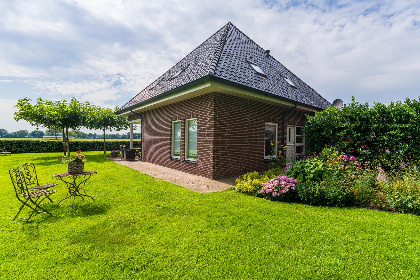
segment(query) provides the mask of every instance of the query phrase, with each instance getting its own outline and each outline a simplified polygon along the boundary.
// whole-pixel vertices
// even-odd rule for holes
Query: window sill
[[[171,157],[171,159],[176,161],[180,161],[180,158],[178,157]]]
[[[185,159],[184,162],[186,162],[196,164],[197,162],[197,160],[187,159]]]
[[[264,161],[269,162],[270,162],[277,159],[277,157],[273,157],[271,158],[264,158]]]

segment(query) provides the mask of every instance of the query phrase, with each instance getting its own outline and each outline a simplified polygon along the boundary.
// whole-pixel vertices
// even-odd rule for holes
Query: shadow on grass
[[[60,216],[67,217],[85,217],[97,215],[102,215],[106,213],[110,207],[109,205],[92,202],[86,203],[79,203],[75,202],[73,209],[71,206],[71,202],[68,204],[60,204],[56,212],[60,213]]]
[[[32,234],[36,236],[38,233],[38,228],[40,224],[49,223],[54,223],[65,218],[86,217],[98,215],[102,215],[106,213],[110,207],[109,205],[97,203],[84,203],[80,204],[76,203],[72,209],[71,204],[67,204],[57,206],[56,204],[43,205],[41,206],[53,215],[53,217],[45,213],[35,213],[27,223],[25,219],[16,219],[16,223],[17,222],[21,221],[22,225],[22,231]],[[22,217],[29,217],[31,212],[28,211],[27,215]]]

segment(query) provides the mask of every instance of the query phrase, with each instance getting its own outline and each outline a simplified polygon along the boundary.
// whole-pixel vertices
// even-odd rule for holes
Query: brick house
[[[142,138],[142,160],[213,179],[237,175],[249,171],[266,169],[269,161],[276,156],[281,145],[287,145],[287,157],[290,162],[296,153],[303,153],[305,149],[305,139],[301,128],[305,123],[305,115],[327,108],[332,105],[270,55],[270,51],[262,48],[232,24],[228,23],[184,58],[119,109],[116,114],[127,117],[131,125],[141,122]]]

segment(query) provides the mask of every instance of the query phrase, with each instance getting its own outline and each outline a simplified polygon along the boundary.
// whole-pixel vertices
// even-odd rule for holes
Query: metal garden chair
[[[46,184],[40,185],[38,179],[35,167],[36,166],[32,163],[25,163],[18,166],[17,169],[21,171],[25,178],[27,186],[28,184],[28,189],[48,189],[52,187],[57,185],[57,183],[51,184]]]
[[[40,213],[44,213],[48,214],[52,216],[52,214],[40,206],[41,202],[46,198],[52,202],[50,195],[56,192],[56,190],[46,189],[39,189],[34,191],[30,191],[26,182],[24,174],[20,170],[16,169],[10,169],[9,172],[15,191],[16,197],[22,204],[13,220],[15,220],[24,207],[27,206],[33,210],[28,218],[25,218],[27,223],[35,212]]]

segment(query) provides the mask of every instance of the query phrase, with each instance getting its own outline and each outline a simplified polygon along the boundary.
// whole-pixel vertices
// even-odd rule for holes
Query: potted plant
[[[120,155],[120,151],[118,150],[113,150],[110,152],[110,156],[113,157],[118,157]]]
[[[83,173],[84,169],[84,163],[87,161],[85,157],[86,156],[81,153],[81,149],[74,154],[69,157],[64,157],[63,159],[63,163],[67,163],[68,165],[68,173],[71,174],[79,174]]]

